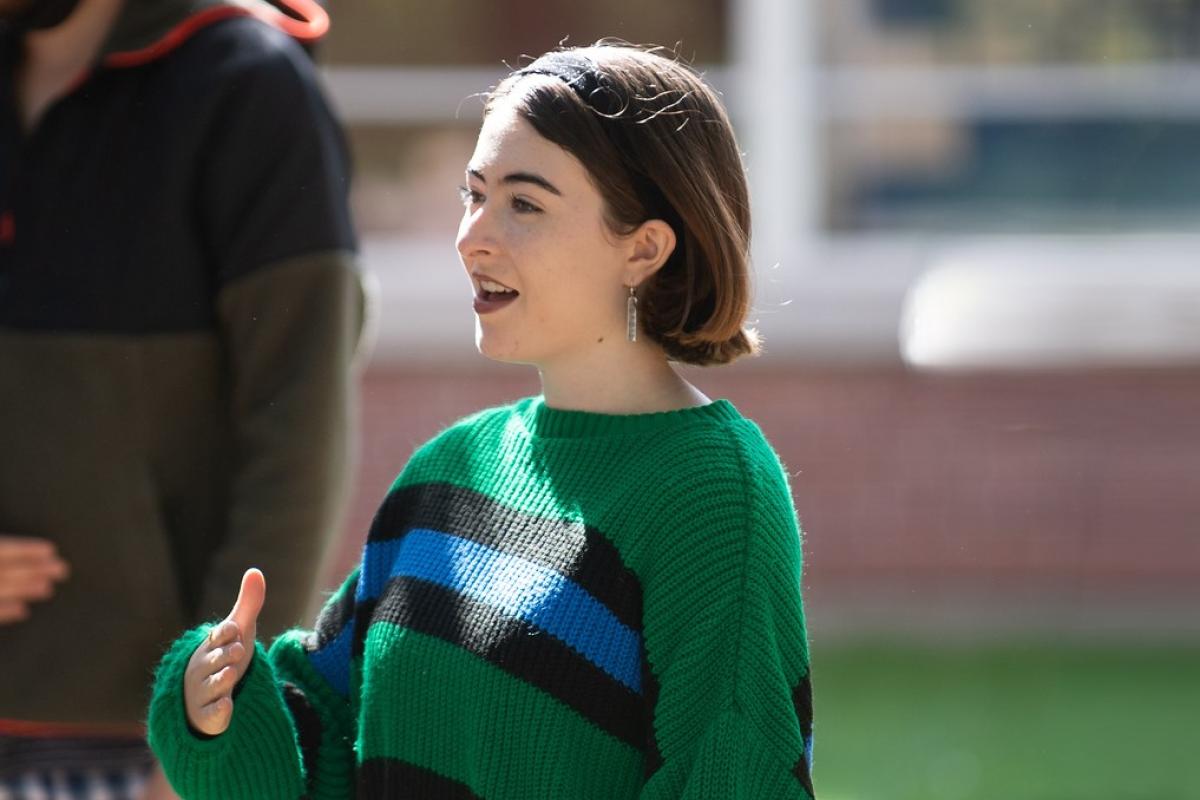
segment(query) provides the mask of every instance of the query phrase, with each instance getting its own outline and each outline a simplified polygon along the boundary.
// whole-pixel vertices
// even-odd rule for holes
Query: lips
[[[487,276],[481,275],[473,275],[476,290],[473,304],[476,314],[485,314],[494,312],[514,302],[519,296],[519,292]]]

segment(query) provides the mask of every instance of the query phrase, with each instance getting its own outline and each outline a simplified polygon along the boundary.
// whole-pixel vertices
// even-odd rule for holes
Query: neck
[[[82,0],[68,18],[61,24],[53,28],[28,33],[24,38],[24,54],[20,79],[22,103],[27,126],[32,127],[45,109],[69,90],[71,86],[95,60],[112,28],[125,0]]]
[[[616,414],[630,414],[660,412],[707,404],[710,400],[679,375],[672,367],[661,349],[650,341],[630,342],[623,340],[599,343],[587,353],[576,354],[539,365],[543,393],[547,405],[554,408]]]

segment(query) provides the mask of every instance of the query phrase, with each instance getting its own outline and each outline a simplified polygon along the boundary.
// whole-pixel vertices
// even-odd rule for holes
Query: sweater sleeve
[[[810,776],[812,738],[808,648],[800,591],[802,539],[781,465],[759,433],[736,442],[730,463],[737,463],[742,480],[729,480],[731,474],[689,477],[687,497],[677,497],[663,519],[670,521],[659,537],[665,544],[644,584],[644,629],[647,665],[645,692],[654,717],[647,753],[643,798],[794,798],[804,800],[814,796]]]
[[[352,796],[354,776],[354,705],[343,689],[351,683],[350,645],[354,628],[353,613],[357,576],[354,572],[325,606],[314,632],[290,631],[279,637],[269,650],[256,642],[254,660],[234,691],[234,711],[227,731],[211,738],[197,734],[188,725],[183,699],[183,678],[189,658],[208,633],[208,624],[187,632],[171,647],[158,668],[147,724],[149,742],[173,787],[181,796],[230,800],[294,800],[301,797],[332,800]]]

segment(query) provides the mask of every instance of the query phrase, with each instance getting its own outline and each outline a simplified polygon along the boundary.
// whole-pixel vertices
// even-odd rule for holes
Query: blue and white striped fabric
[[[140,767],[128,767],[123,771],[54,769],[35,773],[31,772],[8,778],[0,778],[0,800],[137,800],[140,796],[148,775],[148,769]]]
[[[140,740],[87,739],[83,738],[49,739],[0,736],[0,800],[138,800],[154,763],[152,754]]]

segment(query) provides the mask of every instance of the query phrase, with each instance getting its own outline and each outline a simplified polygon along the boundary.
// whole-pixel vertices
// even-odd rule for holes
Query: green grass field
[[[817,640],[814,645],[815,783],[819,800],[1189,800],[1200,797],[1200,645],[1115,647],[1091,645],[968,645],[942,647],[822,646]]]

